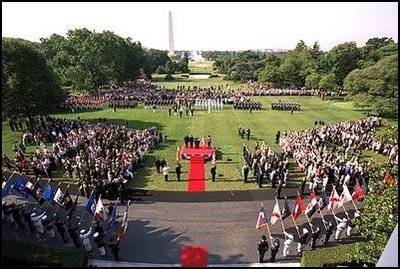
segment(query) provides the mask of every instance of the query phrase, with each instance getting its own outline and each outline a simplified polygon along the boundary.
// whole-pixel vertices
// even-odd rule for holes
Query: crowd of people
[[[97,192],[104,193],[108,190],[116,191],[120,185],[124,185],[129,180],[134,180],[137,169],[143,165],[143,157],[146,152],[152,150],[156,145],[164,140],[163,134],[153,126],[140,130],[132,130],[123,125],[120,126],[100,121],[92,122],[77,120],[71,120],[48,117],[41,117],[32,125],[28,125],[23,138],[23,143],[15,150],[14,167],[7,155],[3,154],[3,163],[11,169],[18,168],[20,172],[33,172],[36,177],[43,176],[51,179],[54,171],[59,167],[63,167],[69,178],[74,181],[79,183],[81,190],[86,196],[90,194],[87,190],[89,185],[95,187]],[[19,147],[25,143],[30,144],[35,142],[37,148],[27,159],[24,154],[24,150]],[[47,147],[45,143],[52,143],[52,147]]]
[[[293,157],[297,164],[299,170],[304,172],[306,176],[304,180],[308,181],[310,190],[326,190],[327,186],[333,184],[340,191],[344,183],[348,186],[355,186],[356,179],[361,185],[368,184],[368,163],[360,160],[361,151],[367,149],[372,149],[373,145],[380,143],[383,148],[386,148],[385,154],[389,157],[389,162],[398,166],[398,148],[397,141],[392,141],[386,144],[381,141],[376,141],[373,135],[376,127],[380,125],[380,118],[369,116],[359,120],[352,120],[330,125],[320,125],[313,128],[301,131],[296,131],[284,132],[280,139],[279,144],[282,148],[283,154]]]

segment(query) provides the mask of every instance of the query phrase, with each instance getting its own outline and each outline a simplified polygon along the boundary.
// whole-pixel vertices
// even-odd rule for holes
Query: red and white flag
[[[352,199],[357,201],[360,198],[364,197],[365,195],[364,189],[362,188],[358,182],[358,180],[356,180],[356,186],[355,184],[354,189],[352,195]]]
[[[281,213],[278,202],[276,198],[275,196],[275,198],[276,202],[274,207],[273,210],[271,218],[271,225],[274,225],[275,224],[277,220],[281,218]]]
[[[347,202],[352,201],[352,196],[349,191],[347,186],[344,182],[343,187],[343,191],[340,197],[341,202],[340,202],[339,206],[343,206],[342,205]]]
[[[328,210],[331,210],[329,211],[336,209],[338,207],[341,200],[335,188],[333,188],[329,199]]]
[[[100,197],[96,205],[95,215],[96,219],[102,222],[103,222],[107,219],[107,214],[105,210],[104,206],[101,200],[101,198]]]
[[[309,217],[311,217],[316,211],[318,207],[318,200],[316,194],[313,192],[312,192],[309,198],[309,202],[305,210],[305,214]]]
[[[305,206],[299,194],[296,198],[295,203],[295,204],[292,215],[295,220],[298,218],[305,209]]]
[[[125,237],[127,231],[128,225],[128,210],[130,202],[129,200],[123,217],[122,224],[120,225],[118,238],[121,239]]]

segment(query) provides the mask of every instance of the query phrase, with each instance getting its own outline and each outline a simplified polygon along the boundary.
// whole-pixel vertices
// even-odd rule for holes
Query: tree
[[[336,83],[336,79],[334,74],[333,73],[329,73],[329,74],[322,75],[319,83],[319,87],[320,89],[329,90],[333,90],[337,88],[338,86]]]
[[[321,78],[322,76],[320,74],[316,73],[312,73],[306,77],[305,84],[306,87],[314,89],[318,89],[320,84]]]
[[[8,115],[17,115],[21,114],[29,116],[41,114],[44,115],[54,111],[58,106],[64,100],[66,95],[60,87],[53,71],[47,64],[43,56],[35,47],[31,42],[22,39],[2,38],[2,84],[3,88],[2,92],[3,96],[2,107],[4,113]]]
[[[351,71],[357,67],[357,63],[361,58],[361,54],[355,42],[345,42],[347,43],[340,44],[331,49],[327,55],[331,70],[335,74],[336,82],[339,86],[343,86],[343,82],[346,77]]]
[[[364,263],[371,265],[375,265],[382,253],[398,221],[398,187],[397,183],[392,185],[387,184],[384,180],[385,171],[390,171],[392,175],[397,174],[397,168],[386,166],[382,167],[382,164],[371,163],[370,168],[370,178],[369,185],[371,192],[365,197],[363,211],[360,219],[356,223],[356,229],[367,242],[356,243],[356,252],[355,256],[349,259],[354,260],[361,264]]]
[[[164,66],[170,59],[166,51],[159,50],[155,49],[148,49],[144,51],[145,56],[145,60],[144,69],[146,73],[147,74],[158,73],[157,70],[160,66]]]
[[[46,57],[47,61],[55,70],[61,81],[64,86],[71,86],[75,89],[84,90],[97,90],[99,86],[110,83],[117,83],[137,78],[140,74],[140,69],[145,66],[145,54],[141,45],[139,42],[132,42],[130,38],[124,39],[109,31],[104,31],[100,33],[92,32],[85,28],[81,29],[69,30],[66,38],[61,37],[53,34],[49,39],[42,39],[41,50]]]
[[[349,91],[349,99],[355,102],[356,106],[371,110],[376,111],[386,116],[396,116],[398,112],[398,54],[389,56],[382,59],[374,65],[363,69],[355,69],[347,76],[344,82],[344,88]]]

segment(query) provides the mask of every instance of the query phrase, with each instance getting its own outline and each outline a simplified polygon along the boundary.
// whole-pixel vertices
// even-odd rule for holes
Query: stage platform
[[[191,159],[191,156],[196,155],[201,155],[203,156],[205,160],[211,160],[213,152],[214,152],[214,148],[213,146],[209,147],[197,147],[199,148],[193,147],[185,147],[185,145],[184,144],[181,150],[180,149],[180,154],[182,159]]]

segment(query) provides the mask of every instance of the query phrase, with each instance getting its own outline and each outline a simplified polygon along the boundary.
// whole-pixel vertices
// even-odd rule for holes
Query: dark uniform
[[[271,237],[273,244],[271,247],[271,255],[270,262],[274,262],[275,260],[276,254],[277,254],[279,250],[280,244],[279,240],[276,238],[274,239]]]
[[[259,241],[258,246],[258,259],[261,264],[264,260],[264,256],[265,254],[268,250],[268,243],[264,234],[261,241]]]
[[[55,222],[55,226],[57,227],[57,230],[60,234],[64,243],[68,242],[68,238],[67,240],[65,233],[65,229],[64,225],[67,221],[68,220],[62,221],[58,218],[57,218]]]
[[[118,238],[115,242],[113,239],[111,239],[109,245],[108,245],[110,249],[113,254],[115,261],[118,261],[119,259],[119,242]]]
[[[180,181],[181,171],[181,165],[179,162],[176,166],[175,171],[177,175],[177,181]]]
[[[312,232],[311,237],[311,248],[314,249],[315,249],[315,245],[317,241],[321,231],[321,229],[317,226],[311,225],[316,229]]]
[[[210,170],[210,171],[212,177],[212,181],[215,181],[216,171],[216,166],[217,165],[213,164]]]
[[[325,246],[328,243],[329,239],[333,232],[333,224],[332,222],[328,222],[324,220],[323,220],[327,225],[327,226],[323,239],[323,241],[322,241]]]
[[[79,238],[79,235],[77,231],[79,229],[79,225],[75,225],[71,222],[73,221],[69,221],[68,226],[68,230],[69,234],[75,245],[78,249],[81,245],[81,242]]]

